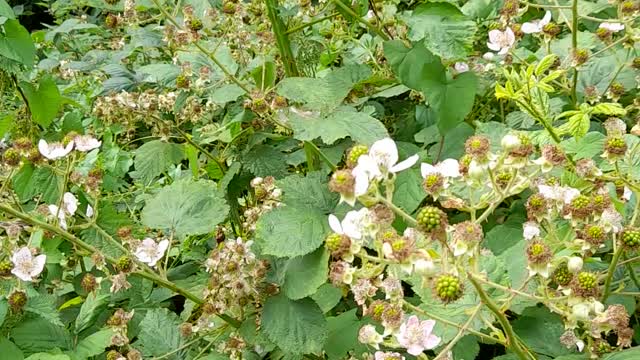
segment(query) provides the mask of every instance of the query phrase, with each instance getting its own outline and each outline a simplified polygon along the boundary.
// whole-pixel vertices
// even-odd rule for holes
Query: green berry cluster
[[[553,281],[558,285],[563,286],[565,286],[569,284],[573,278],[573,274],[569,271],[567,264],[568,263],[564,263],[557,267],[552,276]]]
[[[603,243],[605,236],[605,232],[603,228],[601,226],[597,225],[589,225],[586,229],[584,236],[585,240],[591,244],[596,245]]]
[[[118,260],[116,264],[116,269],[118,272],[122,272],[127,273],[133,270],[133,263],[132,259],[127,256],[121,256]]]
[[[24,291],[19,290],[15,290],[8,296],[8,302],[9,306],[14,313],[21,312],[24,308],[28,300],[27,295]]]
[[[347,165],[350,167],[357,165],[358,159],[361,156],[367,154],[368,150],[369,150],[367,146],[363,145],[359,144],[361,145],[356,145],[350,149],[350,150],[347,156]]]
[[[442,228],[442,224],[445,219],[445,215],[443,211],[436,207],[428,206],[421,209],[417,215],[417,219],[418,225],[427,231],[431,232]]]
[[[196,18],[194,18],[190,20],[188,24],[189,29],[193,31],[198,31],[202,29],[203,28],[203,24],[202,21]]]
[[[325,241],[326,246],[329,251],[334,252],[340,249],[340,246],[342,242],[342,235],[337,233],[330,233],[332,234],[328,235]]]
[[[598,278],[596,274],[591,272],[581,271],[574,279],[572,285],[572,289],[574,293],[578,296],[586,298],[589,297],[594,297],[598,295]]]
[[[626,247],[630,249],[634,249],[640,247],[640,230],[636,229],[626,229],[623,233],[621,238],[622,244]]]
[[[463,286],[459,278],[455,276],[451,275],[442,275],[436,279],[435,284],[435,290],[437,295],[443,302],[447,303],[455,301],[462,297],[463,293]]]
[[[13,266],[10,260],[4,260],[0,262],[0,275],[1,277],[8,276],[11,274],[11,270],[13,269]]]
[[[608,153],[616,155],[623,155],[626,153],[627,147],[626,143],[622,137],[611,137],[606,140],[605,147],[605,149]]]

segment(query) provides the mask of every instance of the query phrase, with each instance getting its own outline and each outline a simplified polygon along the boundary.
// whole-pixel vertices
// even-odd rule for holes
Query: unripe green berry
[[[366,145],[358,144],[360,145],[356,145],[349,150],[347,157],[347,166],[349,167],[353,167],[357,165],[358,160],[360,156],[367,154],[369,149]]]
[[[571,282],[573,278],[573,274],[569,271],[567,264],[568,263],[564,263],[557,267],[552,276],[552,278],[556,284],[562,286],[566,286]]]
[[[13,269],[13,265],[11,261],[7,260],[4,260],[0,262],[0,277],[4,277],[12,275],[11,274],[11,270]]]
[[[190,82],[189,78],[184,74],[179,74],[176,78],[176,84],[177,88],[189,88]]]
[[[196,18],[194,18],[190,20],[188,24],[190,30],[194,31],[198,31],[202,29],[203,28],[203,24],[202,21]]]
[[[116,264],[116,269],[117,271],[126,273],[130,272],[133,268],[133,263],[132,259],[127,256],[121,256],[118,260]]]
[[[640,230],[634,228],[632,229],[625,229],[621,237],[621,241],[623,245],[625,248],[630,249],[637,249],[640,245]]]
[[[3,161],[6,165],[11,166],[15,166],[19,165],[21,158],[21,157],[18,151],[12,148],[9,148],[4,152],[3,157]]]
[[[621,137],[610,137],[606,139],[605,145],[605,149],[609,154],[618,155],[620,156],[625,154],[627,150],[627,146],[625,140]]]
[[[117,360],[123,357],[119,352],[115,350],[112,350],[107,353],[106,360]]]
[[[325,243],[328,250],[332,252],[339,250],[342,242],[342,237],[343,235],[336,233],[330,233],[325,240]]]
[[[443,211],[436,207],[428,206],[420,210],[417,216],[417,222],[419,226],[426,231],[430,232],[444,229],[444,224],[446,224],[446,215]]]
[[[440,300],[446,303],[452,302],[458,300],[463,294],[463,285],[458,277],[451,275],[446,274],[442,275],[435,280],[435,292]]]
[[[86,273],[88,274],[85,274],[81,281],[81,286],[87,293],[92,292],[97,289],[98,284],[97,281],[96,277],[92,274],[90,273]]]
[[[575,295],[586,298],[589,297],[593,297],[597,296],[599,292],[598,285],[598,279],[597,274],[591,272],[585,271],[581,271],[574,279],[572,285],[572,289]]]
[[[27,295],[24,291],[19,290],[15,290],[8,296],[8,303],[10,308],[12,312],[17,313],[21,312],[24,308],[28,300]]]

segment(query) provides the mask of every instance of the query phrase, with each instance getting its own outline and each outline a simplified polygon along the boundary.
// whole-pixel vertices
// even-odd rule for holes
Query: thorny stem
[[[496,317],[498,321],[501,325],[505,334],[507,341],[506,346],[510,349],[517,355],[519,359],[525,360],[529,360],[530,358],[527,354],[523,344],[520,343],[509,321],[499,308],[491,299],[484,290],[481,285],[477,280],[476,276],[468,272],[468,278],[476,290],[479,296],[482,301]]]
[[[620,257],[624,251],[624,247],[620,245],[614,253],[613,258],[607,271],[607,276],[605,279],[603,296],[601,302],[604,303],[610,294],[611,289],[610,288],[612,279],[618,262]]]
[[[575,56],[578,46],[578,0],[573,0],[572,3],[572,39],[572,54]],[[577,103],[577,91],[578,75],[578,71],[577,67],[574,67],[573,75],[573,79],[571,91],[571,98],[573,101],[575,107]]]
[[[100,250],[76,237],[72,234],[56,226],[51,225],[35,218],[25,213],[16,210],[5,204],[0,204],[0,210],[35,226],[56,234],[70,242],[75,246],[91,253],[100,253]],[[187,290],[180,287],[168,280],[161,278],[156,274],[146,270],[139,270],[131,273],[147,279],[161,286],[181,295],[199,305],[204,303],[204,300],[193,294]],[[241,324],[239,321],[225,314],[219,314],[218,316],[233,327],[238,328]],[[117,263],[117,259],[104,254],[104,259],[113,264]]]
[[[272,27],[276,40],[276,42],[284,68],[286,76],[291,77],[299,76],[299,72],[297,68],[296,61],[292,51],[288,35],[286,31],[286,27],[278,13],[278,0],[265,0],[268,16],[271,22]]]
[[[332,18],[340,14],[336,12],[331,14],[314,20],[300,25],[289,29],[284,33],[288,35],[296,32],[324,21]]]
[[[353,17],[357,21],[364,25],[379,36],[386,41],[390,40],[388,36],[379,28],[368,21],[364,19],[357,14],[348,6],[339,0],[331,0],[335,5]]]

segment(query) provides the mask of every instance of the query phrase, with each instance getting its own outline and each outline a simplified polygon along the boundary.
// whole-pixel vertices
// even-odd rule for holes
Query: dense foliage
[[[13,360],[258,359],[640,359],[640,219],[640,2],[636,0],[472,0],[466,1],[352,0],[63,0],[14,6],[0,0],[0,358]],[[41,21],[29,14],[46,4],[55,23],[29,33],[23,24]]]

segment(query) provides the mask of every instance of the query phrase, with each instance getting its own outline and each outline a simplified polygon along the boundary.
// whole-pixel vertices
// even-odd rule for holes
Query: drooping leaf
[[[39,80],[37,88],[29,82],[21,82],[20,86],[27,99],[33,120],[38,124],[45,128],[49,126],[56,117],[62,106],[63,101],[58,88],[54,80],[51,76],[45,76]]]
[[[9,11],[11,16],[7,16],[9,19],[5,21],[2,25],[4,32],[0,31],[0,55],[17,62],[27,67],[33,66],[35,55],[35,47],[29,33],[14,16],[13,11]],[[5,7],[1,5],[0,10],[4,13],[8,13]]]
[[[183,145],[170,143],[159,140],[154,140],[146,143],[135,151],[135,157],[134,161],[135,171],[132,175],[134,178],[138,178],[147,183],[151,181],[157,176],[168,169],[169,166],[174,165],[182,161],[185,157],[184,149]]]
[[[321,351],[328,335],[328,326],[321,310],[313,300],[306,298],[296,301],[288,299],[283,293],[266,299],[263,310],[262,321],[262,328],[267,337],[285,352],[296,354],[316,353]]]
[[[259,220],[256,226],[256,241],[260,246],[264,254],[271,255],[277,257],[294,257],[304,255],[309,253],[321,246],[329,230],[328,219],[326,214],[316,209],[306,207],[284,206],[273,210],[262,216]]]
[[[311,297],[320,307],[324,313],[325,313],[334,308],[339,302],[342,297],[342,291],[339,289],[328,283],[326,283],[319,288]]]
[[[474,102],[477,84],[477,77],[470,71],[460,74],[454,78],[448,76],[445,68],[438,57],[434,55],[421,43],[416,43],[412,49],[406,48],[402,41],[396,40],[385,42],[384,47],[385,55],[399,79],[408,87],[423,92],[430,106],[434,108],[438,116],[438,126],[441,135],[445,135],[458,126],[470,111]]]
[[[468,19],[458,8],[451,4],[447,3],[426,3],[418,6],[411,15],[406,18],[407,24],[409,28],[409,39],[414,42],[422,41],[427,48],[436,55],[449,59],[464,59],[472,50],[475,33],[477,29],[475,22]]]
[[[213,231],[214,227],[225,219],[229,211],[229,207],[214,183],[209,181],[187,181],[183,180],[164,187],[150,199],[142,210],[141,219],[143,224],[152,228],[166,230],[173,230],[178,238],[182,238],[187,235],[198,235]]]
[[[9,19],[15,19],[15,15],[12,8],[11,7],[5,0],[0,0],[0,16],[3,16]]]
[[[311,295],[315,293],[319,287],[327,281],[329,254],[327,250],[322,247],[311,253],[306,255],[293,258],[289,260],[287,265],[284,282],[282,289],[285,295],[294,301]]]

